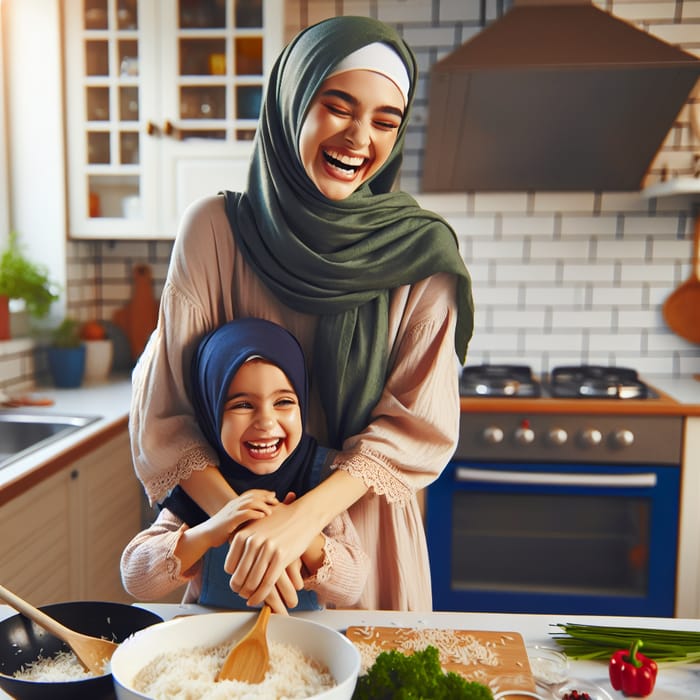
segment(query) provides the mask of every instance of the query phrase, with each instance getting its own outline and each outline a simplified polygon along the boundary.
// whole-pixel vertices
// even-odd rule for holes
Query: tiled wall
[[[690,274],[692,219],[699,206],[685,198],[645,200],[638,193],[531,193],[436,195],[418,197],[426,206],[444,214],[457,230],[463,255],[472,273],[477,307],[476,330],[467,362],[525,362],[539,372],[557,364],[586,362],[632,366],[647,375],[684,376],[700,372],[700,348],[672,335],[663,323],[661,307],[666,296]],[[417,194],[427,114],[427,79],[430,65],[475,34],[503,10],[500,2],[485,0],[286,0],[286,36],[291,36],[301,27],[326,17],[342,14],[371,15],[395,25],[417,53],[422,75],[408,138],[401,186]],[[113,311],[128,300],[131,290],[130,277],[133,264],[147,262],[153,267],[155,294],[160,294],[172,245],[167,242],[73,242],[69,245],[68,309],[77,317],[110,319]],[[700,0],[667,0],[648,2],[598,2],[597,5],[700,57]],[[700,151],[700,138],[691,132],[690,107],[700,111],[700,90],[679,115],[651,169],[650,180],[658,179],[662,166],[675,175],[692,172],[694,152]],[[17,385],[15,370],[27,358],[22,349],[0,356],[0,388]],[[25,382],[26,370],[19,370]]]

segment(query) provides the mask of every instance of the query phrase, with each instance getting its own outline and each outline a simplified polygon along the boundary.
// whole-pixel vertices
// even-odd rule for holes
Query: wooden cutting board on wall
[[[145,263],[134,266],[132,296],[127,305],[115,311],[113,315],[113,322],[122,329],[128,338],[131,352],[131,359],[135,362],[141,354],[152,332],[157,324],[159,305],[159,301],[154,298],[151,267]]]
[[[431,645],[438,649],[443,670],[456,672],[468,680],[478,682],[490,687],[494,693],[507,690],[532,692],[536,689],[522,636],[516,632],[484,631],[357,626],[346,629],[346,635],[360,651],[362,663],[361,673],[366,672],[381,651],[397,650],[407,655]],[[529,697],[515,694],[508,696],[509,700],[521,697],[525,700]]]

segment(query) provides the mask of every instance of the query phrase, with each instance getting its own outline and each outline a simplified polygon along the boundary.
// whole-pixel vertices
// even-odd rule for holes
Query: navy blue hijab
[[[221,423],[230,384],[239,368],[251,357],[259,357],[279,367],[288,378],[299,400],[303,427],[306,425],[308,385],[304,354],[296,338],[284,328],[267,320],[255,318],[233,320],[208,333],[201,341],[193,358],[191,369],[192,401],[198,422],[203,434],[218,455],[220,472],[238,495],[252,488],[274,491],[281,501],[291,490],[299,497],[315,485],[311,467],[317,446],[316,440],[304,431],[298,446],[276,471],[269,474],[257,475],[230,457],[221,442]],[[191,527],[202,522],[209,516],[185,492],[181,487],[177,486],[160,506],[168,508]]]

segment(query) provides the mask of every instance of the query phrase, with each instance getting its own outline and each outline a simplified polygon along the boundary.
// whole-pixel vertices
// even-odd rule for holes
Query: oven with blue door
[[[583,402],[587,410],[574,410],[572,401],[561,403],[550,395],[524,403],[515,401],[496,412],[471,410],[462,414],[459,445],[453,459],[439,479],[426,490],[426,526],[433,584],[433,602],[435,610],[529,613],[652,616],[673,616],[675,603],[683,418],[672,415],[657,415],[641,409],[641,400],[611,404]]]

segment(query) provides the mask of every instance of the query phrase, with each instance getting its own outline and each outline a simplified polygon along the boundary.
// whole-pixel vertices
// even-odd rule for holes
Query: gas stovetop
[[[657,394],[644,382],[638,376],[635,370],[623,367],[590,365],[568,366],[555,367],[549,374],[539,378],[535,377],[530,367],[522,365],[485,364],[463,367],[460,379],[460,395],[467,397],[504,397],[527,398],[534,397],[614,399],[619,400],[656,398]]]

